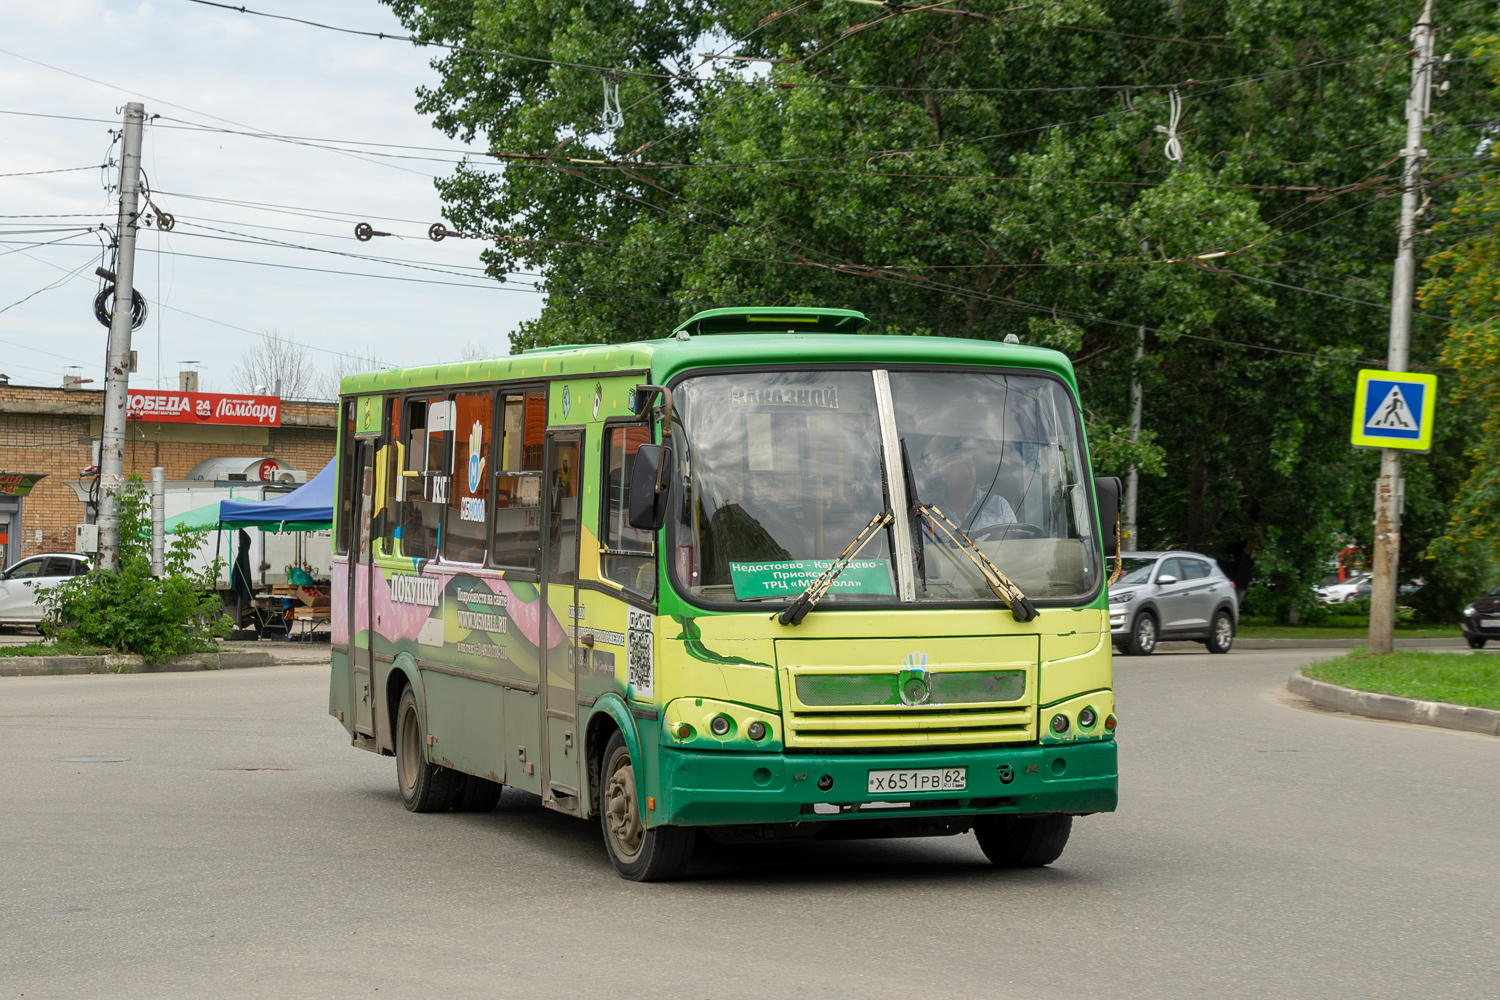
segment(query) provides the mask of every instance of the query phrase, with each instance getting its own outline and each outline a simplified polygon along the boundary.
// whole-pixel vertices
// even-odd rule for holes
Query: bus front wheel
[[[632,758],[622,733],[617,730],[608,741],[603,757],[598,806],[605,845],[610,858],[620,876],[629,880],[645,882],[670,880],[683,874],[691,858],[696,832],[693,828],[662,826],[649,829],[644,825]]]
[[[1002,816],[984,816],[975,821],[974,831],[981,850],[995,866],[1007,868],[1025,868],[1046,866],[1057,860],[1067,845],[1073,817],[1064,813],[1031,817]]]
[[[461,774],[426,761],[424,750],[425,738],[413,690],[407,685],[398,704],[396,735],[396,758],[399,790],[405,807],[412,812],[439,812],[450,808],[460,788]]]

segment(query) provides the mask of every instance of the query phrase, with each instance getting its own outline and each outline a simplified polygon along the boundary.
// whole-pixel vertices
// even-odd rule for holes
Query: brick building
[[[39,551],[73,551],[76,525],[89,519],[79,489],[87,490],[83,472],[94,464],[102,428],[104,391],[0,384],[0,540],[0,566]],[[235,456],[257,456],[273,460],[282,467],[304,471],[310,479],[334,457],[336,436],[336,403],[281,400],[278,426],[193,423],[128,419],[125,455],[125,473],[137,472],[149,482],[151,467],[163,465],[168,483],[185,481],[193,468],[208,459]],[[46,475],[23,497],[3,494],[6,475],[13,480],[16,475]]]

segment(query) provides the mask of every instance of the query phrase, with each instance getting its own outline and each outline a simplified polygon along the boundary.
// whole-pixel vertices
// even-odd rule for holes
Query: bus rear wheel
[[[425,737],[413,690],[407,685],[398,704],[395,742],[398,783],[403,803],[410,812],[441,812],[452,805],[459,790],[460,774],[427,761],[424,754]]]
[[[1029,817],[1003,816],[985,816],[976,821],[974,831],[982,851],[995,866],[1007,868],[1026,868],[1046,866],[1056,861],[1065,849],[1071,830],[1072,816],[1064,813]]]
[[[503,785],[475,775],[466,774],[461,777],[457,787],[453,807],[458,812],[491,812],[499,802],[503,791]]]
[[[617,730],[609,740],[603,755],[598,807],[606,850],[619,875],[628,880],[644,882],[672,880],[685,871],[691,859],[696,831],[691,828],[663,826],[648,829],[642,821],[642,811],[635,778],[634,763],[622,733]]]

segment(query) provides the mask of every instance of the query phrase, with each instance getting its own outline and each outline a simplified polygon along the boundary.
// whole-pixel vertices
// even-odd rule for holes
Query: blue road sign
[[[1354,446],[1429,451],[1431,446],[1436,394],[1436,376],[1362,369],[1358,376],[1351,441]]]

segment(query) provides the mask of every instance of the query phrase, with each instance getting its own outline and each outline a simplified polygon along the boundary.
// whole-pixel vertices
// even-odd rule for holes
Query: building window
[[[656,574],[652,533],[629,525],[630,485],[636,454],[640,446],[650,442],[650,431],[646,425],[608,427],[604,443],[606,501],[602,508],[603,524],[599,537],[601,542],[601,576],[650,597],[654,594]]]
[[[490,492],[489,484],[494,477],[490,464],[493,417],[493,398],[489,392],[458,393],[450,404],[454,419],[452,477],[446,528],[442,540],[443,560],[466,563],[484,563]]]
[[[541,531],[541,490],[546,422],[546,393],[538,390],[522,393],[506,393],[499,398],[501,438],[494,488],[492,562],[498,566],[534,570],[539,566]]]

